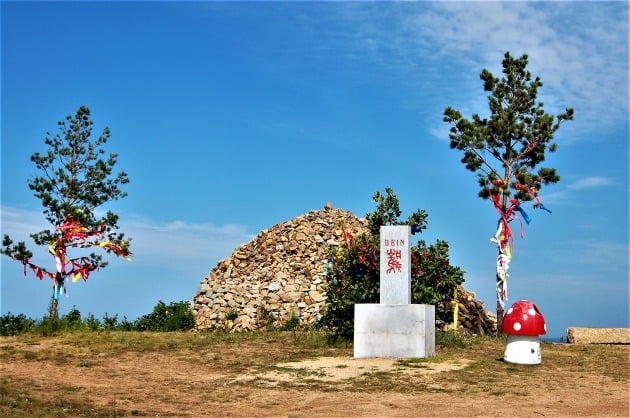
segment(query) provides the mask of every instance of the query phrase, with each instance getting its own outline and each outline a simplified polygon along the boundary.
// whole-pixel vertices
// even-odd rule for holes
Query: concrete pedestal
[[[416,304],[396,305],[372,304],[356,304],[354,320],[354,358],[384,357],[411,358],[427,358],[435,355],[435,307],[431,305]]]

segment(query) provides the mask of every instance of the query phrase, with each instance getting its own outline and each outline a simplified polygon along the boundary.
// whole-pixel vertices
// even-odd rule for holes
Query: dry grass
[[[0,338],[0,416],[60,417],[65,416],[211,416],[240,415],[322,416],[414,413],[413,403],[435,401],[433,408],[420,415],[463,415],[456,402],[467,404],[466,415],[487,415],[490,408],[499,415],[504,402],[540,403],[537,408],[543,415],[628,415],[629,346],[542,344],[543,363],[534,367],[504,363],[501,359],[505,345],[504,339],[482,338],[443,340],[447,346],[438,345],[436,357],[429,359],[393,359],[370,366],[353,360],[351,345],[328,345],[326,335],[318,332],[279,332],[239,334],[146,333],[112,332],[79,332],[48,338],[28,336]],[[295,395],[303,403],[314,402],[303,415],[296,406]],[[606,407],[588,409],[599,402]],[[518,409],[505,410],[518,415]]]

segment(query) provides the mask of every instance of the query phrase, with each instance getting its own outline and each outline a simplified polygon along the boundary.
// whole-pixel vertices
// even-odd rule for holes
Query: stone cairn
[[[202,281],[191,303],[192,310],[197,330],[251,331],[271,325],[281,326],[293,318],[298,318],[300,326],[313,325],[322,315],[325,307],[326,297],[323,287],[326,281],[326,271],[329,247],[342,245],[344,232],[356,235],[368,231],[368,221],[342,209],[334,209],[328,202],[323,210],[312,211],[262,231],[251,241],[236,248],[229,258],[220,261]],[[482,302],[474,301],[474,295],[462,289],[457,295],[460,302],[460,318],[467,320],[459,322],[475,333],[489,328],[478,323],[483,316]],[[436,309],[454,309],[447,303]]]
[[[497,326],[496,316],[491,312],[485,310],[483,301],[476,300],[476,293],[467,291],[463,286],[459,285],[457,289],[458,315],[458,331],[462,333],[485,335],[492,335],[496,334]],[[453,329],[453,313],[455,305],[455,301],[441,302],[436,308],[437,315],[436,324],[436,329],[448,330]],[[450,321],[445,321],[438,318],[448,317]]]

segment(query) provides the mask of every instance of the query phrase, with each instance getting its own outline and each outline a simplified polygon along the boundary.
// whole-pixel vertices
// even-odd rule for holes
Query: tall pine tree
[[[469,171],[476,173],[480,190],[478,195],[484,199],[490,199],[499,214],[498,228],[494,239],[498,248],[496,284],[498,329],[500,333],[507,292],[507,272],[511,257],[510,242],[512,238],[509,222],[519,215],[528,223],[530,219],[521,206],[522,202],[532,201],[534,208],[546,209],[538,196],[542,186],[558,182],[560,178],[555,168],[541,167],[534,171],[545,159],[545,152],[556,152],[557,144],[551,141],[562,122],[573,119],[573,109],[567,108],[565,112],[556,116],[545,113],[543,102],[537,102],[538,89],[543,85],[539,77],[532,79],[531,73],[527,70],[528,58],[527,54],[515,59],[506,51],[503,61],[503,76],[500,80],[486,69],[482,70],[480,77],[484,83],[484,90],[490,93],[488,100],[490,116],[485,119],[474,113],[471,119],[466,119],[455,109],[449,107],[444,110],[444,121],[450,124],[450,148],[462,151],[464,155],[461,161]]]

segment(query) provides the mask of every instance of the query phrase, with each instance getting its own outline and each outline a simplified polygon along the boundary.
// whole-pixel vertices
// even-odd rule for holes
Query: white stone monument
[[[435,309],[434,305],[411,304],[411,235],[409,226],[382,226],[380,232],[380,304],[356,304],[354,319],[354,358],[380,357],[421,358],[435,356]]]

